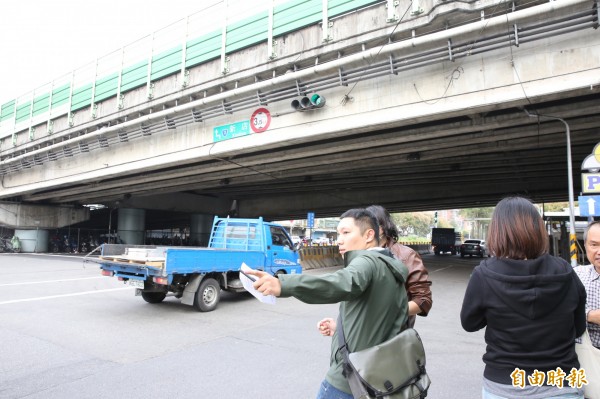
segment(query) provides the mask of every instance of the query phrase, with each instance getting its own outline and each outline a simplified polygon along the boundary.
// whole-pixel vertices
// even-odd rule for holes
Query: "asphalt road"
[[[97,264],[84,264],[78,257],[0,253],[0,398],[129,398],[167,397],[180,398],[310,399],[315,397],[319,384],[327,370],[331,339],[320,336],[315,326],[323,316],[337,316],[337,305],[308,305],[291,298],[279,298],[276,305],[261,304],[248,294],[240,295],[224,293],[218,308],[213,313],[199,313],[170,296],[159,305],[148,304],[115,279],[100,276]],[[418,318],[416,327],[424,342],[427,354],[427,366],[432,382],[428,399],[480,398],[482,366],[481,356],[484,351],[483,332],[465,333],[460,326],[459,313],[465,287],[472,269],[480,260],[448,256],[425,255],[424,259],[433,280],[434,306],[428,318]],[[308,273],[323,273],[329,270],[315,270]]]

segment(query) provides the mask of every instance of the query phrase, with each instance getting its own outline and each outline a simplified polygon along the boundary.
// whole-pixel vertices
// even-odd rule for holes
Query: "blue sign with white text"
[[[580,216],[600,216],[600,196],[579,196],[578,199],[579,206]]]
[[[309,228],[313,228],[314,226],[314,216],[315,216],[314,212],[308,212],[307,217],[307,227]]]

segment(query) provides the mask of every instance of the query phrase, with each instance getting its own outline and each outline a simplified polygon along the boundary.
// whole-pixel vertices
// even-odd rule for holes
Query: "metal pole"
[[[575,228],[574,211],[574,192],[573,188],[572,165],[570,131],[569,125],[564,119],[557,117],[544,115],[532,114],[525,110],[526,114],[531,117],[546,118],[546,119],[557,120],[561,122],[565,125],[566,131],[567,155],[568,184],[569,206],[569,219],[570,253],[571,267],[577,267],[577,241]]]
[[[111,237],[112,219],[112,213],[113,209],[109,208],[109,221],[108,232],[107,243],[111,244]]]
[[[574,215],[574,192],[573,188],[572,165],[570,133],[570,128],[566,121],[560,118],[555,118],[561,121],[565,126],[566,130],[567,148],[568,185],[569,195],[569,201],[570,243],[570,247],[571,267],[577,267],[577,242]]]

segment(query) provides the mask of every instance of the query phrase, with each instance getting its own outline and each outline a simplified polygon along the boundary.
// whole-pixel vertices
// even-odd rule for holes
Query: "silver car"
[[[463,244],[461,244],[460,249],[460,256],[463,257],[466,255],[472,256],[475,255],[482,257],[486,256],[486,246],[484,240],[476,239],[468,239],[470,240],[465,240]]]

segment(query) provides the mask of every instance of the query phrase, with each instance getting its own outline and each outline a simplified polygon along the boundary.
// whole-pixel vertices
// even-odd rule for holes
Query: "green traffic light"
[[[324,106],[325,104],[325,97],[318,94],[313,94],[312,96],[311,94],[310,100],[311,104],[316,108],[319,108]]]
[[[325,104],[325,97],[318,94],[313,94],[309,96],[300,98],[302,99],[297,99],[293,100],[291,104],[292,108],[298,111],[304,111],[323,107]]]

